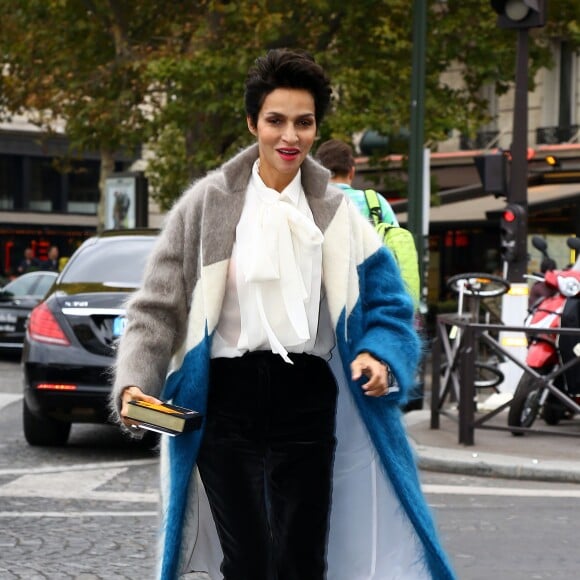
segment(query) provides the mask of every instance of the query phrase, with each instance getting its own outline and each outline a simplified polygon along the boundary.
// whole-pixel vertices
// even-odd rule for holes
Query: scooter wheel
[[[508,426],[530,428],[534,422],[538,414],[540,402],[539,399],[540,391],[537,385],[535,378],[531,375],[524,373],[517,386],[512,400],[510,406],[508,417]],[[523,435],[522,431],[511,431],[512,435],[517,436]]]
[[[566,409],[563,404],[552,396],[549,396],[544,405],[542,411],[542,417],[546,424],[553,426],[558,425],[565,415]]]

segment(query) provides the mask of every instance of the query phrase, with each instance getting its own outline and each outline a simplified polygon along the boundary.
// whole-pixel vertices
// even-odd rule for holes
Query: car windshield
[[[38,280],[38,284],[34,289],[34,296],[44,297],[52,285],[57,275],[53,276],[47,275],[37,276]]]
[[[31,296],[40,298],[44,296],[52,284],[57,274],[35,274],[33,275],[24,275],[8,283],[2,290],[5,293],[15,297]]]
[[[138,238],[124,237],[117,240],[108,238],[92,245],[88,245],[71,260],[63,272],[61,280],[62,283],[101,283],[116,287],[138,287],[141,282],[146,261],[155,241],[155,237],[147,238]]]

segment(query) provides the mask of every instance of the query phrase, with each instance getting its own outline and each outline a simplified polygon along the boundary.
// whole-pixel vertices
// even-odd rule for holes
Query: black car
[[[22,354],[24,383],[23,427],[28,444],[50,446],[66,444],[73,423],[105,423],[108,419],[107,399],[111,389],[111,367],[114,361],[114,345],[124,329],[125,319],[124,303],[141,282],[146,261],[156,239],[157,232],[153,230],[122,230],[105,232],[84,242],[73,255],[47,296],[31,313]]]
[[[31,311],[43,298],[50,288],[57,276],[56,272],[44,271],[37,271],[24,274],[10,282],[0,289],[0,350],[19,352],[22,348],[26,330],[26,324]]]

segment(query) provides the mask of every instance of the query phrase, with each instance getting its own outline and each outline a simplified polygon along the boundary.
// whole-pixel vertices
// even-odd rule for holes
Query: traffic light
[[[374,130],[366,130],[363,134],[359,143],[358,147],[361,153],[368,156],[377,155],[400,154],[406,153],[409,147],[410,131],[405,128],[401,128],[398,132],[394,132],[387,135],[384,135]]]
[[[503,260],[511,263],[526,259],[527,249],[526,237],[527,235],[527,216],[525,208],[518,204],[508,204],[503,212],[501,219],[501,252]]]
[[[545,25],[546,17],[546,0],[491,0],[491,6],[498,15],[497,24],[498,28],[511,29],[515,29],[541,27]]]
[[[474,156],[474,163],[479,174],[482,185],[485,192],[494,194],[495,197],[506,197],[508,192],[507,181],[507,158],[505,154],[501,152],[499,153],[493,153]]]

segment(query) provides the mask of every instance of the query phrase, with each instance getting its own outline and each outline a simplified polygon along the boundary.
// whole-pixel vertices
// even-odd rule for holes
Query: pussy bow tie
[[[267,305],[272,303],[273,292],[279,294],[282,300],[278,307],[286,310],[287,319],[296,334],[296,343],[301,343],[310,339],[310,335],[305,304],[311,293],[312,275],[314,260],[320,259],[319,249],[323,241],[323,235],[319,228],[289,200],[283,196],[273,201],[264,202],[259,206],[256,226],[252,234],[251,253],[246,258],[245,278],[247,283],[255,283],[254,292],[262,326],[266,332],[273,351],[278,352],[288,361],[286,350],[278,339],[275,321],[281,319],[280,313],[268,311]]]

